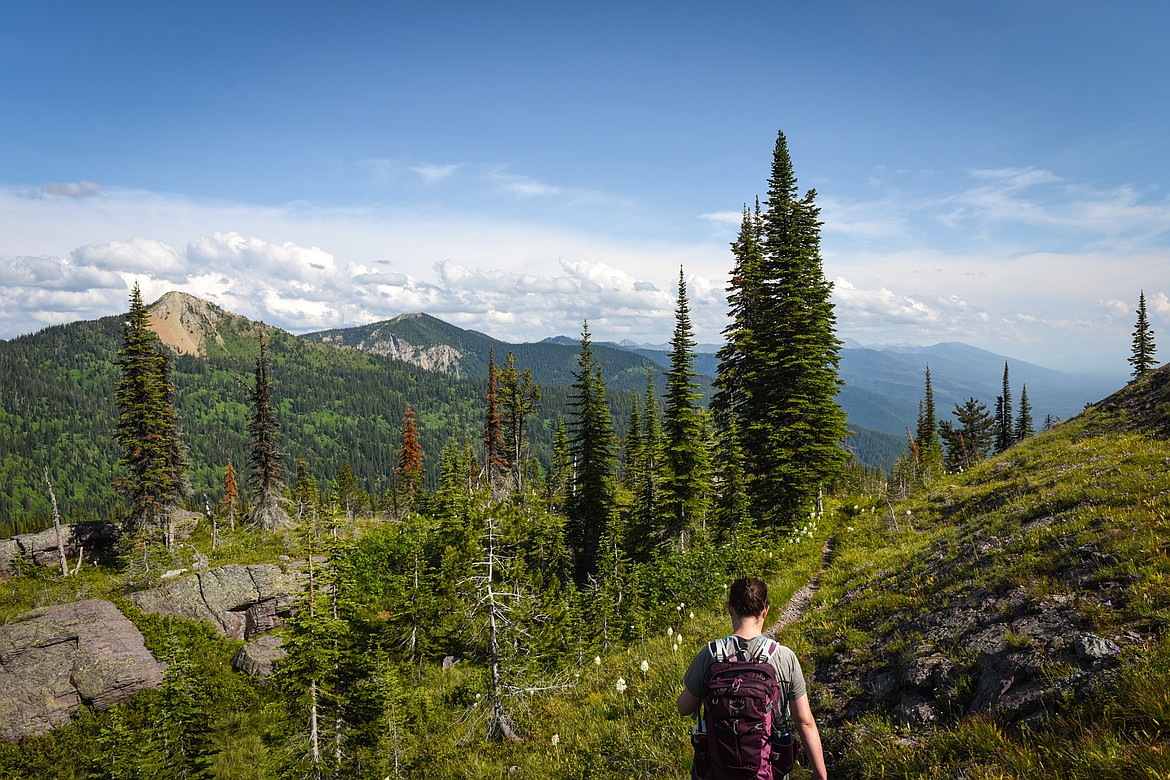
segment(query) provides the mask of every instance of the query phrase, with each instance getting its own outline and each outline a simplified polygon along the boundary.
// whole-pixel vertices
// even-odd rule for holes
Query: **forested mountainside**
[[[51,513],[44,473],[48,469],[62,513],[70,519],[112,518],[115,507],[113,483],[118,452],[113,439],[117,420],[114,397],[122,316],[50,327],[0,344],[0,536],[43,527]],[[453,437],[477,442],[482,435],[485,377],[436,373],[398,359],[313,342],[270,327],[269,351],[280,429],[278,442],[289,481],[298,457],[326,486],[348,461],[361,488],[376,496],[388,487],[401,441],[403,416],[408,402],[415,412],[430,485],[437,476],[441,450]],[[254,366],[258,351],[257,324],[201,301],[202,305],[174,313],[187,321],[179,327],[182,343],[200,343],[202,354],[173,354],[172,370],[183,440],[189,451],[195,505],[201,507],[204,494],[214,503],[223,491],[223,473],[229,459],[245,479]],[[530,422],[532,452],[547,464],[558,413],[567,409],[568,385],[542,384],[542,406]],[[606,369],[644,391],[649,362],[614,349],[600,359],[621,358]],[[619,430],[629,415],[631,394],[614,391],[608,397]],[[559,348],[563,362],[551,371],[568,372],[572,349]]]
[[[544,387],[571,385],[580,349],[579,342],[508,343],[473,330],[463,329],[426,314],[415,313],[368,325],[310,333],[302,336],[304,340],[355,348],[366,352],[394,357],[437,371],[470,378],[487,378],[489,357],[494,349],[496,364],[502,364],[507,354],[512,352],[519,367],[532,370],[532,380]],[[613,346],[595,343],[592,348],[603,368],[607,387],[614,391],[645,391],[647,366],[660,364],[646,356]],[[661,373],[655,372],[655,387],[661,392],[663,385]],[[709,395],[709,379],[703,388]]]

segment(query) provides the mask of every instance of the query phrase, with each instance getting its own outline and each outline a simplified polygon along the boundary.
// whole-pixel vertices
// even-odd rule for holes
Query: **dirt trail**
[[[777,632],[781,629],[801,618],[807,609],[813,595],[819,587],[820,572],[827,566],[832,557],[834,541],[834,537],[830,536],[826,541],[822,549],[822,567],[806,584],[796,591],[782,609],[778,620],[764,632],[767,637],[775,639]]]

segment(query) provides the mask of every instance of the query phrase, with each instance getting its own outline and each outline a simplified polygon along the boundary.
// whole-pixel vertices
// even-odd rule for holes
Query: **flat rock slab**
[[[274,564],[239,565],[230,564],[180,578],[158,588],[131,594],[130,598],[142,611],[210,623],[222,634],[233,639],[249,639],[281,624],[280,616],[288,614],[302,588],[299,574],[286,572]]]
[[[16,618],[13,622],[0,627],[0,740],[11,742],[43,734],[69,721],[73,711],[84,704],[102,710],[127,699],[143,687],[157,687],[163,679],[164,666],[147,651],[140,631],[110,602],[94,599],[32,611]]]

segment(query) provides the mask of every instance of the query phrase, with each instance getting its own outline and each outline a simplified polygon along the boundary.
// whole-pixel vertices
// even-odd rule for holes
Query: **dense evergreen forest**
[[[118,507],[113,488],[117,453],[113,435],[117,417],[113,401],[121,316],[51,327],[0,344],[0,537],[45,528],[51,513],[42,471],[48,467],[63,515],[71,520],[116,518]],[[436,487],[440,452],[449,440],[479,440],[487,369],[460,377],[428,371],[400,360],[319,344],[269,328],[275,400],[279,414],[279,449],[293,459],[303,459],[311,473],[324,482],[332,481],[348,461],[361,488],[377,499],[390,487],[407,402],[417,414],[428,488]],[[179,423],[191,460],[192,507],[202,509],[204,495],[214,504],[223,492],[223,471],[230,457],[237,467],[247,459],[250,384],[258,346],[256,324],[230,316],[215,329],[222,341],[209,340],[206,355],[175,355],[172,367]],[[530,449],[539,468],[548,469],[557,417],[568,411],[568,385],[577,350],[568,346],[544,345],[516,356],[520,368],[530,368],[541,385],[543,401],[530,422]],[[632,403],[631,389],[644,390],[650,361],[619,350],[603,350],[613,416],[623,431]]]

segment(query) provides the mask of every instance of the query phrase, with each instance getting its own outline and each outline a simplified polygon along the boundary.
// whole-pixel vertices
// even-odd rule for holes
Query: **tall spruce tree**
[[[919,476],[923,483],[929,483],[940,475],[943,459],[941,441],[939,437],[930,369],[928,365],[925,370],[924,395],[916,428],[916,438]]]
[[[509,351],[499,375],[498,388],[498,401],[502,408],[501,419],[505,444],[505,460],[512,477],[512,489],[518,493],[523,487],[524,466],[528,455],[527,449],[528,441],[527,420],[540,409],[541,391],[539,385],[533,382],[531,369],[518,370],[513,352]]]
[[[397,464],[394,470],[396,493],[408,503],[421,487],[424,474],[423,452],[419,442],[414,412],[408,403],[403,414],[403,428]]]
[[[1013,431],[1013,437],[1014,441],[1020,441],[1033,435],[1035,433],[1031,407],[1028,397],[1026,385],[1022,385],[1019,403],[1019,409]]]
[[[169,549],[173,544],[173,513],[180,501],[189,491],[186,475],[187,461],[174,406],[175,389],[169,378],[169,362],[157,334],[150,328],[149,313],[142,301],[139,285],[135,283],[130,296],[130,309],[121,331],[123,344],[115,359],[122,374],[115,387],[115,400],[118,412],[117,441],[123,453],[117,464],[125,472],[114,483],[126,503],[126,513],[123,529],[129,536],[163,531]]]
[[[484,444],[485,478],[488,485],[495,486],[502,480],[508,469],[508,463],[497,390],[498,380],[493,347],[489,351],[488,380],[485,402],[485,417],[483,439]]]
[[[812,507],[822,489],[842,472],[849,456],[841,444],[847,432],[845,414],[835,398],[840,388],[838,373],[840,342],[836,336],[830,283],[824,277],[820,252],[820,224],[814,189],[799,195],[786,140],[781,131],[775,145],[765,213],[744,211],[743,225],[733,248],[735,263],[728,298],[732,322],[725,331],[727,342],[720,353],[718,417],[736,416],[749,479],[747,486],[753,512],[768,525],[787,528]]]
[[[595,571],[599,543],[606,530],[615,501],[615,440],[602,369],[594,357],[587,322],[583,326],[581,346],[570,397],[570,444],[576,468],[576,472],[568,507],[567,537],[574,554],[575,576],[578,582],[585,582]]]
[[[253,494],[250,521],[252,525],[273,532],[290,527],[292,523],[284,507],[280,469],[281,454],[277,446],[278,424],[272,396],[271,363],[267,351],[266,328],[262,322],[259,327],[259,353],[255,366],[255,381],[252,395],[253,417],[249,427],[252,447],[249,462],[250,472],[249,476]]]
[[[1005,451],[1014,443],[1014,427],[1013,410],[1010,387],[1008,363],[1005,361],[1002,383],[1002,394],[997,397],[996,410],[996,432],[994,446],[996,455]]]
[[[696,344],[690,319],[684,272],[680,266],[675,329],[671,340],[670,368],[667,372],[663,431],[664,435],[664,467],[662,471],[662,489],[663,541],[677,543],[680,549],[685,549],[685,540],[691,529],[704,520],[710,492],[710,471],[709,444],[704,413],[700,404],[701,395],[694,366]]]
[[[1146,302],[1143,289],[1139,297],[1139,304],[1136,311],[1137,317],[1133,336],[1131,356],[1127,359],[1133,368],[1132,375],[1134,379],[1139,378],[1156,365],[1154,358],[1156,347],[1154,340],[1154,334],[1150,326],[1147,314]]]

